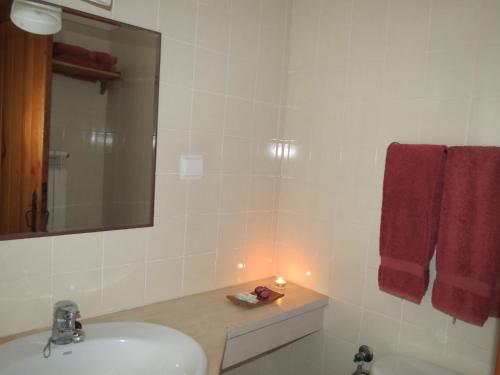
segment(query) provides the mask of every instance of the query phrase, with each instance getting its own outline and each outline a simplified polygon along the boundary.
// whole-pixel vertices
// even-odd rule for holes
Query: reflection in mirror
[[[1,18],[0,35],[0,111],[2,123],[2,144],[0,178],[0,233],[3,238],[11,238],[17,235],[74,232],[152,225],[154,186],[154,171],[160,44],[160,37],[158,33],[63,9],[62,30],[53,36],[34,35],[19,29],[6,17]]]

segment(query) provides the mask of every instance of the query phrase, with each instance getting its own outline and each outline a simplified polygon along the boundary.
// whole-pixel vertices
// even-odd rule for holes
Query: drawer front
[[[324,308],[314,310],[270,325],[229,339],[226,344],[226,348],[222,366],[222,369],[227,368],[256,356],[284,345],[321,329],[323,324],[323,318]]]

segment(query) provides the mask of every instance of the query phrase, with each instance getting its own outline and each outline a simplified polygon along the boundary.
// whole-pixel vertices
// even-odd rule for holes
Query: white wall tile
[[[253,135],[254,113],[254,105],[252,101],[238,98],[228,98],[226,109],[226,118],[225,135],[231,136],[248,138]]]
[[[218,248],[227,251],[235,251],[242,250],[246,243],[246,230],[247,218],[245,213],[234,213],[232,214],[224,214],[220,216],[219,232],[218,239]]]
[[[403,0],[399,1],[391,1],[389,13],[388,46],[389,51],[409,55],[422,53],[427,49],[427,45],[429,34],[429,26],[431,7],[431,0]]]
[[[257,75],[256,56],[249,56],[231,55],[229,60],[228,93],[235,96],[247,98],[249,99],[253,97],[255,90],[255,84]]]
[[[141,6],[137,8],[137,2],[133,0],[121,0],[113,4],[113,17],[118,20],[148,29],[157,30],[157,18],[160,0],[146,0],[141,2]]]
[[[156,175],[155,198],[155,216],[181,215],[185,213],[187,186],[186,182],[180,179],[179,175]]]
[[[500,80],[499,75],[500,69],[496,63],[500,57],[500,47],[496,46],[497,47],[484,48],[479,51],[475,71],[474,95],[480,96],[500,95]]]
[[[354,61],[359,62],[369,58],[371,60],[383,57],[386,49],[387,37],[389,1],[385,0],[356,0],[352,3],[354,4],[352,19],[352,35],[351,50]]]
[[[186,249],[185,253],[190,255],[195,254],[214,252],[217,248],[218,226],[218,215],[214,214],[196,214],[194,215],[189,215],[187,219],[186,245]]]
[[[182,294],[182,281],[183,275],[182,258],[177,258],[175,259],[171,259],[149,262],[146,265],[146,272],[145,301],[148,303],[158,302],[175,298]]]
[[[362,320],[360,342],[369,343],[377,352],[379,357],[381,357],[397,350],[400,327],[400,321],[380,314],[365,311]]]
[[[163,127],[171,129],[185,129],[189,128],[191,120],[192,92],[190,89],[181,86],[164,84],[160,84],[160,96],[159,101],[161,105],[159,108],[159,119],[158,123],[159,127]]]
[[[51,319],[52,308],[51,301],[51,281],[50,277],[44,276],[42,277],[25,277],[18,280],[4,281],[0,281],[0,311],[2,311],[2,322],[0,330],[0,335],[3,336],[26,331],[37,328],[49,326]]]
[[[485,0],[481,2],[480,21],[480,45],[500,45],[500,26],[498,22],[498,16],[500,13],[500,4],[495,0]]]
[[[186,295],[203,292],[214,288],[215,284],[215,253],[210,254],[196,255],[185,257],[184,260],[184,276],[183,293]]]
[[[213,50],[223,53],[227,53],[229,42],[229,16],[225,11],[221,11],[214,7],[199,5],[199,11],[198,34],[197,39],[199,46],[212,50]]]
[[[251,167],[251,148],[252,144],[248,138],[244,138],[225,136],[224,139],[222,167],[222,172],[225,174],[249,174]]]
[[[379,290],[378,285],[378,268],[374,269],[367,269],[367,275],[365,280],[364,303],[364,308],[388,316],[397,320],[401,319],[402,300],[388,294]]]
[[[176,216],[172,217],[163,217],[155,218],[155,224],[153,228],[151,228],[149,235],[147,259],[149,261],[171,258],[176,258],[181,257],[184,252],[185,229],[186,221],[185,216]]]
[[[116,311],[142,305],[144,301],[145,269],[145,265],[142,261],[141,263],[135,263],[122,266],[107,268],[103,268],[103,311],[106,312]]]
[[[434,51],[429,54],[426,83],[426,97],[447,98],[467,98],[470,94],[473,80],[474,62],[474,56],[470,50],[443,50],[439,51]]]
[[[357,342],[360,332],[362,312],[360,307],[337,300],[331,300],[325,314],[325,321],[324,328],[327,332],[336,337],[351,342]]]
[[[189,136],[188,132],[182,129],[169,129],[161,128],[158,130],[157,143],[156,172],[159,173],[179,173],[180,155],[188,154],[189,144]]]
[[[193,43],[194,39],[197,7],[196,1],[192,0],[160,0],[160,31],[168,37]]]
[[[195,87],[196,89],[208,91],[216,93],[224,93],[226,85],[227,73],[227,69],[226,65],[227,61],[226,55],[221,53],[199,48],[197,50],[196,72]]]
[[[103,266],[106,267],[115,266],[144,261],[146,257],[146,251],[148,230],[144,229],[135,229],[131,230],[113,231],[105,233],[104,238],[104,247]]]
[[[321,66],[337,66],[346,64],[348,59],[350,35],[350,26],[353,3],[351,0],[332,1],[324,0],[321,3],[321,11],[319,24],[318,43],[318,64]]]
[[[62,236],[54,238],[53,263],[53,273],[60,273],[82,271],[94,269],[98,269],[102,267],[103,248],[103,239],[104,237],[102,233],[92,233],[73,236]]]
[[[224,125],[224,118],[225,100],[224,96],[205,92],[195,93],[193,108],[193,129],[217,131],[222,129]]]
[[[499,106],[500,102],[500,97],[493,97],[491,98],[477,99],[472,102],[472,112],[467,143],[471,145],[496,146],[500,144],[500,110]]]
[[[432,18],[430,34],[430,48],[434,50],[439,49],[474,47],[477,42],[479,26],[479,13],[481,2],[473,0],[437,0],[433,2],[432,13]]]
[[[230,54],[248,57],[257,55],[259,43],[260,15],[260,8],[261,0],[232,0],[231,39],[231,45]]]
[[[193,45],[180,42],[163,37],[161,76],[163,82],[180,85],[187,87],[192,87],[193,83],[194,55],[195,51]]]
[[[191,133],[191,153],[203,156],[203,169],[205,174],[214,174],[221,172],[223,139],[220,136],[219,131],[215,131],[193,130]]]
[[[6,281],[23,278],[34,277],[43,277],[51,274],[51,259],[52,239],[47,238],[41,239],[30,239],[6,241],[0,243],[0,281]]]
[[[221,206],[220,205],[221,212],[226,212],[245,211],[248,201],[249,177],[244,175],[241,176],[237,175],[226,175],[222,177]]]
[[[226,286],[240,284],[247,281],[246,276],[247,276],[246,269],[247,259],[245,250],[233,250],[221,249],[218,253],[216,264],[217,273],[216,274],[216,287],[224,287]]]
[[[217,175],[207,175],[202,178],[203,179],[191,181],[189,187],[189,194],[188,213],[217,213],[219,210],[219,198],[221,186],[220,182],[221,178]]]

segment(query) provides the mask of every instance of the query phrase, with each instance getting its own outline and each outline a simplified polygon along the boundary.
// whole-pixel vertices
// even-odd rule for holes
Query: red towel
[[[62,55],[68,55],[80,58],[86,60],[91,60],[90,51],[82,47],[60,42],[53,42],[53,56],[56,57]]]
[[[117,63],[117,57],[111,55],[105,52],[91,51],[82,47],[60,42],[55,42],[53,45],[53,56],[57,58],[74,59],[73,61],[77,61],[81,62],[81,65],[88,66],[95,63],[94,67],[105,66],[107,70],[114,70],[114,67]]]
[[[437,253],[437,278],[434,284],[432,300],[434,307],[462,320],[482,326],[489,315],[500,317],[500,147],[451,147],[449,151],[445,177]]]
[[[108,66],[112,66],[116,65],[118,60],[117,57],[116,57],[104,52],[100,52],[96,51],[97,52],[92,52],[92,60],[99,64],[108,65]]]
[[[62,61],[69,63],[87,67],[111,72],[116,71],[116,66],[107,64],[98,63],[92,60],[88,60],[80,58],[80,57],[70,55],[66,55],[62,54],[64,55],[59,55],[57,56],[57,60]]]
[[[378,276],[380,289],[387,292],[419,304],[426,291],[429,280],[429,264],[433,254],[436,242],[446,151],[446,147],[437,145],[405,145],[393,144],[388,147],[385,170],[380,239],[381,263]]]

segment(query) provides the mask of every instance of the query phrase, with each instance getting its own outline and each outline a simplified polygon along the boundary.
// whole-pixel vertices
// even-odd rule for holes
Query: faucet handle
[[[80,318],[80,312],[76,303],[72,301],[65,300],[57,302],[54,306],[54,313],[53,320],[52,335],[50,339],[52,343],[59,344],[59,345],[68,344],[72,342],[80,342],[84,340],[85,336],[80,323],[76,320]]]
[[[54,305],[54,310],[55,312],[62,311],[73,314],[79,314],[79,310],[78,306],[75,302],[67,300],[63,300],[58,302]]]
[[[65,331],[74,330],[75,321],[80,317],[80,313],[77,304],[72,301],[65,300],[57,302],[54,306],[54,323],[55,327],[59,330]]]

